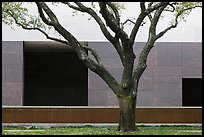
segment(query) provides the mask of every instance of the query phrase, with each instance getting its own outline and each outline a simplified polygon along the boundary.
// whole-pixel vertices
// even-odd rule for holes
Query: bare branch
[[[151,38],[153,37],[149,36],[147,41],[144,46],[144,49],[143,47],[141,54],[140,52],[139,60],[136,67],[133,71],[132,78],[133,76],[133,82],[135,85],[133,86],[137,85],[138,82],[141,76],[145,70],[147,66],[146,61],[147,63],[147,58],[151,49],[153,48],[155,40]]]
[[[107,2],[107,4],[113,11],[114,12],[117,24],[120,25],[120,16],[118,11],[114,4],[110,3],[112,2]]]
[[[152,20],[152,17],[150,12],[148,15],[147,15],[150,21]],[[149,8],[152,6],[153,2],[149,2],[148,7]]]
[[[48,23],[48,25],[53,26],[57,32],[63,36],[72,46],[74,48],[76,49],[74,50],[80,50],[76,48],[79,46],[79,43],[77,39],[59,23],[57,18],[50,8],[43,2],[36,2],[36,4],[37,4],[40,16],[42,18],[43,22],[47,24]],[[45,18],[45,17],[42,10],[43,9],[51,20],[52,21],[47,22],[49,21]]]
[[[85,12],[92,16],[96,21],[99,25],[101,30],[106,38],[111,42],[115,41],[114,40],[114,38],[109,32],[105,26],[105,25],[101,19],[96,13],[94,10],[83,5],[82,3],[78,2],[76,3],[78,7],[72,5],[68,2],[64,2],[62,3],[67,4],[70,8],[83,12]]]
[[[148,8],[151,7],[154,2],[149,2],[148,4]]]
[[[102,62],[99,56],[96,52],[95,50],[90,47],[83,45],[81,45],[81,47],[86,49],[89,50],[96,60],[99,65],[102,65]]]
[[[62,2],[62,3],[67,5],[71,8],[82,12],[82,10],[78,7],[77,7],[73,5],[69,3],[71,2]]]
[[[151,49],[153,48],[154,44],[155,40],[156,42],[155,35],[155,31],[158,20],[161,14],[164,9],[168,4],[166,3],[164,4],[158,8],[157,8],[153,18],[152,17],[150,26],[149,30],[149,34],[148,39],[144,46],[144,48],[143,48],[141,53],[140,54],[138,63],[134,71],[133,72],[133,79],[135,85],[139,80],[141,76],[145,70],[147,66],[146,61],[147,63],[147,58]]]
[[[156,27],[160,17],[162,13],[168,4],[164,4],[164,5],[157,9],[155,13],[154,14],[153,19],[152,17],[151,23],[149,29],[149,34],[152,36],[150,37],[155,37],[156,33]]]
[[[113,91],[116,95],[122,94],[122,90],[120,90],[121,86],[119,84],[115,79],[107,70],[103,65],[99,65],[96,63],[91,59],[87,57],[86,58],[86,54],[82,53],[79,54],[83,57],[81,57],[86,66],[92,71],[99,75],[107,84]],[[84,47],[83,45],[82,48],[85,47],[83,48],[87,48],[87,46]],[[79,52],[81,52],[80,50]]]
[[[42,18],[43,22],[47,24],[48,25],[53,26],[53,22],[46,19],[46,18],[43,12],[41,4],[38,2],[36,2],[36,3],[38,10],[39,13],[41,18]]]
[[[124,60],[123,51],[121,46],[119,42],[118,36],[116,34],[114,38],[111,34],[110,34],[102,20],[93,9],[89,8],[85,6],[81,3],[80,2],[76,2],[76,4],[78,7],[69,6],[69,7],[77,10],[83,12],[85,12],[92,16],[98,24],[99,25],[102,32],[107,39],[112,43],[119,55],[122,62],[123,64]],[[69,4],[66,2],[64,2],[64,4]]]
[[[111,30],[117,34],[119,34],[117,35],[121,38],[122,42],[126,43],[128,39],[128,37],[127,33],[123,31],[117,23],[115,19],[112,15],[113,14],[110,14],[108,10],[106,5],[108,5],[104,2],[99,2],[100,9],[100,13],[101,13],[106,22],[107,26],[109,26]]]
[[[135,22],[129,19],[128,19],[123,23],[121,24],[124,25],[128,22],[128,21],[132,23],[133,24],[135,24]]]
[[[171,4],[167,4],[173,9],[169,10],[170,9],[165,9],[165,11],[166,11],[174,12],[175,10],[175,8],[172,2]]]
[[[192,6],[194,7],[190,7],[182,10],[183,11],[178,12],[175,18],[175,23],[165,29],[157,34],[155,38],[157,39],[163,36],[165,33],[173,28],[176,28],[178,24],[178,19],[181,14],[182,16],[182,13],[188,10],[190,10],[197,7],[203,7],[201,6]]]
[[[145,3],[146,2],[140,2],[141,13],[142,12],[144,12],[146,10]]]
[[[55,38],[49,36],[46,32],[39,28],[35,27],[29,27],[29,24],[25,22],[24,21],[22,25],[21,22],[18,22],[18,18],[14,18],[16,17],[14,13],[12,15],[12,10],[11,12],[11,16],[17,24],[21,26],[23,29],[32,30],[37,30],[44,34],[48,39],[54,40],[61,43],[68,44],[72,47],[73,47],[79,58],[79,59],[83,61],[88,68],[94,72],[95,72],[106,82],[116,95],[121,94],[122,90],[120,90],[121,87],[112,75],[107,71],[105,67],[101,64],[100,59],[93,49],[90,48],[85,46],[78,42],[78,40],[64,28],[63,28],[59,22],[57,22],[49,24],[51,22],[47,22],[49,25],[54,27],[56,31],[64,37],[67,41],[65,41]],[[93,55],[96,59],[98,63],[97,63],[89,57],[88,56],[87,52],[86,48],[87,49],[92,52]],[[49,8],[45,10],[51,10]],[[42,9],[39,10],[42,11]],[[50,16],[52,16],[51,13]],[[47,21],[49,20],[44,20]]]
[[[135,22],[130,19],[127,19],[126,21],[121,24],[124,25],[128,22],[128,21],[132,23],[133,24],[137,24]],[[142,27],[145,23],[144,20],[141,24]]]
[[[52,22],[52,24],[55,23],[59,23],[57,18],[53,12],[52,13],[52,9],[51,11],[50,8],[43,2],[37,2],[35,3],[39,6],[37,7],[41,6],[39,7],[42,8],[46,13]]]
[[[149,7],[144,11],[142,11],[138,17],[134,26],[130,35],[130,44],[133,45],[135,38],[140,26],[141,26],[141,24],[146,16],[148,15],[153,11],[157,9],[167,3],[165,2],[162,2],[158,3],[153,6]]]
[[[120,40],[119,42],[119,38],[116,34],[114,38],[115,41],[113,45],[118,53],[121,60],[123,67],[124,65],[125,60],[123,48],[121,45]]]
[[[86,62],[88,60],[92,62],[93,64],[93,61],[91,60],[83,49],[85,48],[91,51],[93,55],[96,59],[99,64],[101,64],[100,58],[99,57],[95,52],[93,49],[86,47],[81,45],[75,37],[64,28],[60,25],[58,21],[56,21],[57,19],[55,15],[54,14],[45,3],[36,3],[38,4],[43,8],[49,17],[53,22],[55,23],[51,24],[65,39],[70,42],[72,47],[74,47],[74,48],[78,54],[78,55],[81,59],[82,61]],[[67,2],[66,4],[68,4]]]

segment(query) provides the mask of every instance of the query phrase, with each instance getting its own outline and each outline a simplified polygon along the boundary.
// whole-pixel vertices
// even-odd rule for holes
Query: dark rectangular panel
[[[24,66],[24,105],[27,106],[88,106],[88,70],[86,66],[81,62],[75,52],[57,52],[53,51],[37,52],[31,52],[31,49],[27,48],[24,48],[24,61],[25,59]]]
[[[202,78],[183,78],[182,81],[182,106],[202,106]]]

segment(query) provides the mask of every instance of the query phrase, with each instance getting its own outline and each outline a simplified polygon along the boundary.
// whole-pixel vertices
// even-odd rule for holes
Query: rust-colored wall
[[[3,107],[2,115],[3,123],[117,123],[119,115],[118,108],[107,108],[99,107],[101,108],[93,107],[58,107],[54,108],[44,107],[38,107],[40,108],[34,107]],[[202,107],[182,107],[180,108],[137,108],[136,119],[136,123],[202,123]]]

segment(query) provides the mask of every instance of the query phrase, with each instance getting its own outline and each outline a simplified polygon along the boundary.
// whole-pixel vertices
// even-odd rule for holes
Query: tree
[[[98,2],[98,5],[92,2],[90,4],[78,2],[65,2],[51,3],[56,5],[65,4],[70,8],[82,13],[89,14],[98,24],[103,34],[116,50],[119,56],[123,66],[123,71],[121,83],[117,82],[113,76],[107,71],[95,50],[81,43],[64,27],[60,23],[53,10],[50,8],[48,3],[42,2],[35,2],[38,10],[39,16],[33,16],[28,14],[28,10],[24,7],[22,2],[2,2],[2,21],[6,24],[10,25],[14,23],[26,30],[37,30],[44,34],[46,38],[72,46],[81,61],[82,60],[89,69],[99,75],[107,84],[111,88],[118,100],[120,114],[118,130],[121,131],[132,131],[137,130],[135,123],[135,109],[137,100],[138,84],[140,78],[147,66],[146,62],[150,51],[154,46],[155,41],[160,38],[171,29],[176,28],[179,22],[185,19],[185,18],[195,7],[202,7],[202,2],[140,2],[140,12],[138,17],[134,20],[128,19],[122,23],[120,19],[120,10],[122,6],[120,4],[112,2]],[[133,51],[133,46],[140,27],[145,23],[145,19],[149,19],[149,31],[148,38],[139,56],[138,64],[134,67],[134,62],[136,58],[136,55]],[[164,30],[157,32],[157,25],[164,12],[168,12],[174,16],[170,23]],[[124,29],[124,25],[128,22],[132,23],[133,27],[129,35]],[[49,36],[48,30],[54,29],[63,39]],[[88,55],[87,50],[93,55],[94,59],[90,58]],[[99,9],[99,14],[97,10],[96,5]]]

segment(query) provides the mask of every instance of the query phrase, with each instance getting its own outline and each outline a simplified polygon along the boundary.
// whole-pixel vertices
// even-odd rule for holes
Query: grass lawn
[[[185,126],[187,125],[169,126],[165,125],[159,126],[150,126],[140,125],[139,127],[140,131],[136,132],[120,132],[116,131],[117,127],[115,126],[92,126],[86,125],[88,126],[77,126],[57,127],[46,127],[48,128],[42,127],[36,127],[8,126],[3,126],[2,129],[2,135],[202,135],[202,126]]]

